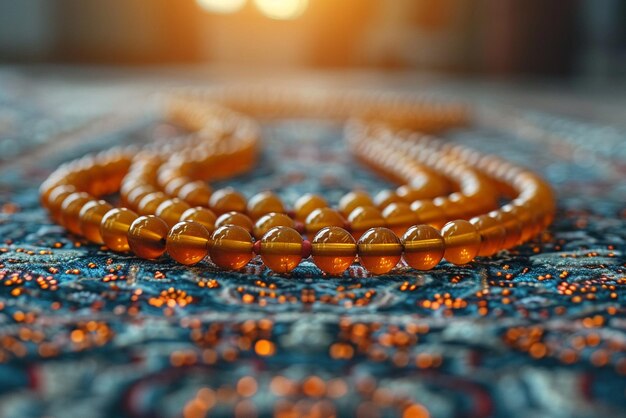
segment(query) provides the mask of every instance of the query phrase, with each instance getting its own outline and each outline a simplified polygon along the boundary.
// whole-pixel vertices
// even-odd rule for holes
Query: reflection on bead
[[[382,215],[385,220],[387,227],[393,231],[396,235],[401,236],[407,231],[407,229],[417,223],[417,215],[411,209],[409,204],[405,202],[395,202],[386,206],[382,213]]]
[[[383,226],[385,225],[385,221],[379,209],[373,206],[361,206],[354,209],[348,216],[348,222],[350,230],[354,238],[357,240],[362,236],[364,232],[371,228]]]
[[[258,240],[268,231],[273,228],[277,226],[284,226],[294,228],[294,221],[288,216],[282,213],[270,213],[265,215],[264,215],[256,221],[253,229],[253,233],[254,237]]]
[[[512,213],[498,210],[489,213],[489,215],[495,218],[502,226],[505,230],[505,236],[504,240],[502,244],[502,248],[509,249],[517,245],[521,237],[521,228],[518,218]]]
[[[370,229],[364,233],[357,243],[357,249],[360,262],[368,271],[374,274],[384,274],[390,271],[397,265],[400,260],[402,252],[402,245],[400,239],[390,230],[386,228],[381,227]]]
[[[337,227],[325,227],[316,234],[311,243],[311,254],[314,262],[323,272],[334,275],[341,275],[354,261],[357,253],[357,249],[355,240],[349,232],[344,229]]]
[[[265,191],[255,195],[248,201],[247,210],[247,214],[251,219],[255,220],[268,213],[275,212],[280,213],[284,213],[285,211],[283,204],[279,197],[275,194],[269,191]]]
[[[184,201],[188,204],[192,206],[208,206],[209,200],[211,196],[212,191],[211,187],[207,184],[201,181],[194,181],[184,185],[178,192],[178,197]]]
[[[107,212],[103,217],[100,226],[100,234],[105,245],[114,251],[120,252],[124,252],[129,250],[128,238],[127,234],[131,224],[139,216],[134,212],[125,208],[114,208]]]
[[[441,208],[433,204],[433,202],[428,200],[420,200],[412,202],[411,209],[417,216],[416,223],[430,225],[440,230],[446,222],[446,216]]]
[[[232,188],[227,188],[219,189],[214,191],[209,200],[209,208],[218,216],[225,213],[233,211],[238,212],[245,212],[246,208],[246,200],[243,195]]]
[[[215,225],[217,218],[215,214],[210,210],[203,207],[198,206],[188,209],[181,214],[180,221],[187,221],[185,220],[193,221],[199,223],[205,227],[210,234],[215,230]]]
[[[67,197],[73,193],[77,192],[76,187],[69,185],[61,185],[53,188],[50,192],[48,196],[48,207],[51,218],[60,223],[61,207],[62,203]]]
[[[89,194],[82,192],[75,192],[67,196],[63,201],[61,205],[60,212],[61,224],[72,233],[76,234],[80,234],[79,219],[79,214],[82,206],[92,200],[92,198]]]
[[[333,209],[329,208],[319,208],[312,211],[307,217],[305,221],[305,229],[308,234],[312,235],[316,233],[320,230],[325,227],[331,226],[344,227],[346,223],[345,219],[341,215],[340,213]]]
[[[79,213],[79,228],[82,235],[90,241],[99,244],[104,244],[100,232],[100,227],[102,219],[107,212],[114,208],[114,207],[102,199],[98,201],[91,201],[83,205]]]
[[[147,185],[149,186],[142,186],[134,188],[125,198],[126,204],[132,208],[137,208],[140,202],[143,198],[149,194],[158,191],[154,187]]]
[[[479,252],[481,240],[480,235],[475,227],[469,222],[465,220],[456,220],[447,223],[443,228],[441,232],[445,243],[445,249],[444,258],[448,261],[454,264],[459,265],[467,264],[473,260]]]
[[[212,236],[212,243],[209,250],[210,257],[214,264],[223,269],[232,270],[238,270],[245,266],[254,256],[252,238],[249,232],[240,226],[234,225],[226,225],[215,230]]]
[[[172,227],[179,222],[182,215],[186,210],[190,209],[190,206],[185,202],[177,198],[167,200],[163,201],[157,208],[155,214],[157,216],[164,220],[168,226]]]
[[[415,225],[408,229],[401,239],[404,249],[403,258],[408,265],[417,270],[429,270],[435,267],[440,262],[444,255],[445,246],[444,241],[438,230],[428,225]]]
[[[287,273],[293,270],[299,263],[302,258],[302,253],[303,241],[301,235],[295,230],[291,228],[282,226],[278,226],[270,230],[261,238],[260,242],[259,253],[266,267],[278,273]]]
[[[247,216],[241,213],[235,212],[228,212],[218,217],[215,223],[216,228],[227,225],[234,225],[239,226],[243,228],[250,233],[252,233],[254,225],[251,219]]]
[[[169,229],[166,223],[161,219],[153,215],[148,215],[137,218],[130,226],[128,233],[128,243],[131,250],[134,254],[141,258],[148,259],[156,259],[164,254],[166,247],[166,239]]]
[[[295,219],[303,222],[312,211],[316,209],[321,208],[328,207],[327,201],[322,197],[318,195],[312,194],[306,194],[297,199],[294,205],[294,209]]]
[[[160,192],[155,192],[147,195],[142,198],[137,206],[137,210],[140,215],[148,215],[155,214],[157,209],[160,204],[168,199],[164,193]]]
[[[398,196],[394,190],[383,190],[376,194],[374,202],[377,207],[382,210],[386,208],[391,203],[403,202],[402,198]]]
[[[374,203],[371,198],[366,192],[360,191],[352,191],[343,196],[340,200],[338,206],[339,211],[345,216],[349,216],[352,211],[358,207],[370,206],[374,206]]]
[[[207,254],[210,241],[210,235],[206,229],[201,224],[191,221],[183,221],[174,225],[168,233],[166,241],[166,250],[170,257],[181,264],[192,265],[201,261]]]
[[[505,229],[495,218],[488,215],[480,215],[482,216],[472,218],[470,221],[477,229],[481,237],[481,245],[478,254],[480,256],[490,256],[501,250],[505,237]]]

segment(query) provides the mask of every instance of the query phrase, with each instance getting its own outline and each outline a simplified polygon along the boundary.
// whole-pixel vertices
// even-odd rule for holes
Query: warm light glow
[[[284,20],[294,19],[302,15],[309,5],[309,0],[254,0],[255,3],[259,10],[265,15],[270,18]]]
[[[236,12],[243,8],[247,0],[196,0],[199,6],[210,12],[215,13],[227,14]]]

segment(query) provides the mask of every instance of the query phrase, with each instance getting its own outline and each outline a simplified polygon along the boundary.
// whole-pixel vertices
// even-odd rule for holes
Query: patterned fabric
[[[0,90],[0,276],[0,416],[6,417],[271,416],[539,417],[569,417],[626,416],[626,276],[625,133],[536,112],[486,110],[480,126],[445,133],[444,138],[499,155],[543,173],[558,191],[560,211],[553,227],[534,242],[460,268],[443,262],[433,271],[419,272],[400,265],[389,275],[371,277],[356,264],[341,278],[325,277],[307,260],[288,277],[275,276],[254,259],[241,273],[221,273],[207,261],[188,269],[165,258],[155,263],[113,253],[78,239],[50,222],[38,204],[37,187],[46,174],[62,162],[116,144],[140,143],[181,134],[151,110],[134,117],[111,119],[101,115],[108,107],[91,109],[89,90],[64,98],[77,110],[82,102],[88,110],[71,114],[39,101],[4,74],[0,83],[14,88]],[[276,190],[289,204],[305,192],[319,192],[335,203],[345,191],[361,186],[373,192],[390,185],[353,161],[345,151],[340,126],[322,121],[288,120],[265,125],[263,157],[253,173],[214,186],[233,185],[248,196],[266,188]]]

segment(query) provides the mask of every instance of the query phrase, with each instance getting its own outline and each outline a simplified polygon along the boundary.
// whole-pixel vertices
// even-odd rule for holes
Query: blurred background
[[[573,77],[608,82],[626,75],[626,2],[617,0],[177,0],[0,0],[0,62],[5,63],[40,63],[126,65],[183,64],[206,63],[217,66],[244,68],[314,69],[358,68],[407,69],[441,73],[507,76]]]

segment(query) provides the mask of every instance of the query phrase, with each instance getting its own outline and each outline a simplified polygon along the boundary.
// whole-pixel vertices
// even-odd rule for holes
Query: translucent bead
[[[137,208],[141,200],[148,194],[153,193],[157,191],[154,187],[150,186],[141,186],[135,188],[130,191],[126,197],[125,201],[128,206],[132,208]]]
[[[433,204],[441,209],[445,215],[445,219],[464,219],[466,216],[466,209],[467,205],[464,198],[460,198],[452,199],[451,196],[447,197],[438,197],[433,200]],[[459,196],[458,194],[454,196]]]
[[[413,268],[419,270],[429,270],[435,267],[440,262],[443,257],[445,248],[444,240],[438,230],[428,225],[416,225],[408,229],[401,239],[404,249],[403,257],[406,263]]]
[[[190,182],[189,178],[183,177],[175,177],[168,181],[165,185],[163,189],[166,195],[173,197],[176,197],[180,191],[184,186]]]
[[[188,204],[192,206],[208,206],[212,191],[211,187],[207,184],[201,181],[194,181],[184,185],[178,192],[178,197],[184,201]]]
[[[139,214],[144,215],[148,215],[155,214],[156,210],[160,204],[169,199],[164,193],[160,192],[155,192],[147,195],[142,198],[137,206],[137,210]]]
[[[114,251],[121,252],[129,251],[128,236],[128,231],[132,223],[139,216],[134,212],[125,208],[114,208],[107,212],[103,217],[100,226],[100,234],[105,245]]]
[[[513,213],[500,210],[489,212],[489,215],[495,218],[502,226],[505,230],[505,237],[502,246],[505,249],[509,249],[517,245],[520,240],[521,236],[521,226],[517,217]]]
[[[228,225],[234,225],[239,226],[243,228],[250,233],[252,233],[254,226],[253,222],[249,217],[242,213],[234,212],[228,212],[218,217],[215,223],[215,227],[217,228]]]
[[[355,240],[349,232],[339,227],[325,227],[316,234],[311,243],[311,254],[314,262],[323,272],[334,275],[339,275],[349,268],[354,261],[357,253],[357,249]]]
[[[210,210],[199,206],[188,209],[184,212],[182,214],[180,218],[181,221],[193,221],[199,223],[205,227],[210,234],[216,229],[215,225],[217,218],[215,214]]]
[[[155,214],[157,216],[164,220],[168,225],[168,226],[172,227],[179,222],[182,215],[186,210],[190,209],[190,206],[185,202],[177,198],[167,200],[163,201],[157,208]]]
[[[215,230],[212,236],[212,244],[209,250],[210,257],[214,264],[223,269],[230,270],[238,270],[245,266],[254,256],[252,238],[249,232],[245,229],[236,225],[228,225],[219,227]]]
[[[346,222],[339,212],[330,208],[319,208],[312,211],[307,217],[305,221],[305,229],[308,234],[313,235],[323,228],[330,226],[345,227]]]
[[[282,213],[270,213],[265,215],[264,215],[256,221],[253,229],[253,233],[254,237],[258,240],[268,231],[273,228],[277,226],[284,226],[294,228],[294,221],[288,216]]]
[[[400,239],[389,229],[381,227],[370,229],[364,233],[357,243],[357,248],[360,264],[373,274],[384,274],[392,270],[398,263],[401,257],[403,248]]]
[[[375,206],[370,196],[366,192],[360,191],[352,191],[343,196],[340,200],[338,206],[339,211],[345,216],[349,216],[352,211],[358,207]]]
[[[394,203],[401,202],[404,200],[398,196],[394,190],[383,190],[375,195],[374,202],[377,207],[382,210],[386,208],[389,204]]]
[[[164,254],[166,247],[166,239],[169,229],[166,223],[161,219],[153,215],[147,215],[135,219],[128,230],[128,243],[131,250],[134,254],[141,258],[148,259],[156,259]]]
[[[297,199],[294,206],[295,219],[303,222],[312,211],[319,208],[323,208],[328,207],[328,203],[325,199],[318,195],[312,194],[306,194]]]
[[[382,215],[385,220],[387,227],[400,237],[406,232],[409,227],[416,225],[417,221],[417,215],[411,209],[409,204],[405,202],[397,202],[389,204],[383,211]]]
[[[502,245],[505,238],[505,229],[495,218],[488,215],[480,215],[482,216],[472,218],[470,221],[477,229],[481,237],[481,245],[478,254],[480,256],[490,256],[503,249]]]
[[[270,269],[278,273],[287,273],[293,270],[298,265],[302,258],[302,252],[303,240],[301,235],[295,230],[291,228],[282,226],[278,226],[268,231],[260,240],[259,253],[265,265]]]
[[[433,201],[425,200],[419,200],[413,202],[410,207],[417,217],[417,223],[430,225],[440,230],[446,222],[446,216],[442,209],[431,202]]]
[[[476,228],[469,222],[465,220],[456,220],[447,223],[443,228],[441,232],[445,243],[445,251],[444,255],[445,259],[451,263],[458,265],[466,264],[472,261],[479,252],[481,241],[480,235]]]
[[[69,231],[75,234],[80,234],[81,232],[79,224],[79,214],[82,206],[92,200],[92,198],[89,194],[82,192],[76,192],[70,194],[63,200],[60,211],[61,224]]]
[[[107,212],[114,208],[104,200],[94,201],[93,200],[83,205],[79,213],[79,228],[82,235],[90,241],[99,244],[104,244],[100,233],[100,227],[102,219]]]
[[[48,206],[51,218],[58,222],[60,221],[61,207],[62,204],[65,199],[66,198],[73,193],[77,192],[76,188],[71,185],[61,185],[53,188],[48,196]]]
[[[268,191],[255,194],[249,201],[247,207],[247,212],[251,219],[255,220],[268,213],[276,212],[279,213],[284,213],[285,211],[283,204],[279,197],[275,194]]]
[[[365,231],[375,227],[385,226],[385,221],[379,209],[373,206],[361,206],[354,209],[348,216],[348,222],[350,230],[354,238],[357,240],[362,236]]]
[[[166,239],[166,250],[170,257],[181,264],[191,265],[198,263],[207,255],[210,241],[210,235],[206,229],[201,224],[191,221],[183,221],[174,225],[169,232]]]
[[[209,208],[218,216],[225,213],[234,211],[237,212],[245,212],[246,208],[246,200],[243,195],[232,188],[225,188],[214,191],[209,200]]]

